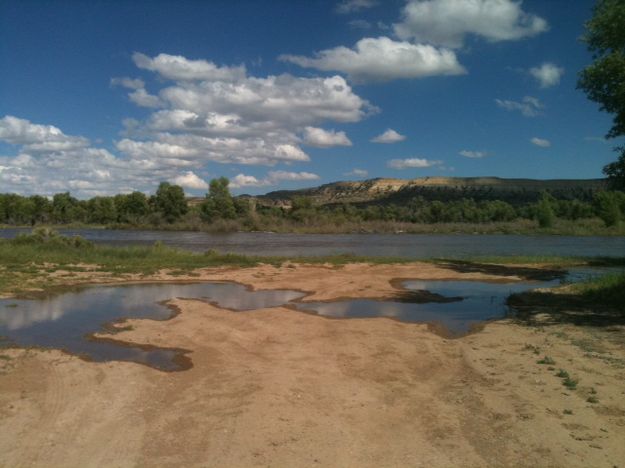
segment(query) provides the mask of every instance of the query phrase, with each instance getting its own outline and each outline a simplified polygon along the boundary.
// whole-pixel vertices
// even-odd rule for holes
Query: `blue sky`
[[[612,120],[575,88],[577,73],[592,60],[580,38],[593,5],[592,1],[435,0],[255,1],[0,1],[0,192],[51,194],[68,190],[81,197],[135,190],[153,192],[161,180],[182,184],[188,194],[201,195],[211,177],[227,176],[235,193],[255,193],[373,177],[482,176],[545,178],[601,178],[601,167],[614,159],[614,144],[603,140]]]

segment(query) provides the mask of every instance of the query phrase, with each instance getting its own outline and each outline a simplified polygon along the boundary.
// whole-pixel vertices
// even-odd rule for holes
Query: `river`
[[[158,241],[164,244],[197,252],[213,249],[219,251],[255,255],[296,256],[316,256],[346,253],[371,256],[388,256],[408,258],[462,258],[478,256],[513,256],[518,255],[553,256],[595,256],[616,257],[625,255],[625,237],[598,237],[504,235],[428,234],[286,234],[255,232],[219,234],[183,231],[112,230],[96,229],[59,230],[63,235],[79,235],[100,244],[113,245],[150,245]],[[26,229],[11,229],[0,229],[0,238],[11,238],[21,232],[30,232]]]

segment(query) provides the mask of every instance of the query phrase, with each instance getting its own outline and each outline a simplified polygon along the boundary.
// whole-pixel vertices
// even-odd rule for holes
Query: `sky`
[[[280,189],[302,188],[337,181],[380,177],[411,178],[420,177],[599,178],[603,166],[616,158],[612,148],[620,142],[604,139],[612,119],[576,89],[577,73],[593,60],[581,38],[595,2],[588,0],[288,0],[64,1],[0,0],[0,192],[47,195],[67,191],[80,198],[134,191],[153,193],[161,181],[180,184],[188,195],[203,195],[211,178],[226,176],[234,193],[258,194]]]

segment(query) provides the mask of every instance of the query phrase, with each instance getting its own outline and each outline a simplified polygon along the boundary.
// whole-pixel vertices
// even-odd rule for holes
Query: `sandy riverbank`
[[[453,341],[430,332],[426,326],[381,319],[332,320],[279,307],[236,314],[198,301],[177,299],[171,302],[182,312],[169,321],[134,320],[120,325],[133,328],[119,333],[116,338],[137,343],[189,349],[193,367],[185,372],[166,373],[128,362],[90,363],[57,351],[1,350],[0,369],[0,465],[5,466],[499,466],[620,466],[625,458],[625,333],[624,327],[584,328],[563,324],[529,328],[506,321],[489,324],[480,332]],[[392,297],[398,293],[391,283],[396,278],[435,279],[518,279],[523,270],[510,271],[506,278],[487,271],[462,272],[457,269],[429,264],[402,265],[286,266],[204,270],[183,279],[235,280],[255,288],[299,289],[311,293],[310,300],[325,300],[343,297]],[[580,381],[574,390],[567,389],[554,373],[561,368]],[[81,274],[70,281],[118,281],[103,274]],[[172,280],[165,272],[153,278],[128,277],[124,280]],[[554,367],[536,363],[546,354],[555,360]]]

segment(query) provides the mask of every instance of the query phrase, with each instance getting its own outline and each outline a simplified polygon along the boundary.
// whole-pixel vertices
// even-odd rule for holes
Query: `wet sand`
[[[0,466],[376,466],[622,466],[625,459],[625,333],[624,327],[587,328],[561,324],[533,328],[506,321],[491,323],[478,332],[453,341],[430,331],[426,325],[402,323],[385,318],[333,320],[280,307],[236,314],[199,301],[176,299],[170,303],[181,311],[169,321],[131,320],[116,325],[124,328],[114,339],[134,343],[187,349],[194,367],[186,371],[167,373],[129,362],[91,363],[58,351],[0,349]],[[183,279],[234,280],[258,289],[298,289],[311,293],[310,300],[327,300],[344,297],[394,297],[398,292],[391,283],[396,278],[433,279],[503,279],[483,272],[463,273],[431,264],[402,265],[287,266],[204,270]],[[567,389],[555,374],[561,368],[580,381],[575,389]],[[71,281],[112,281],[120,279],[84,275]],[[137,281],[172,280],[165,272],[153,278],[124,278]],[[536,363],[546,354],[556,362],[552,366]],[[506,280],[519,279],[512,273]]]

